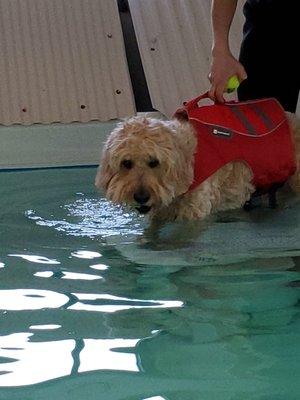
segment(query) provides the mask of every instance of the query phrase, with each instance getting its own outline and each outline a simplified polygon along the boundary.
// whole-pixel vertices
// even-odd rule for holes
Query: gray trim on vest
[[[241,109],[237,106],[230,106],[231,111],[235,114],[235,115],[244,125],[248,131],[249,134],[256,136],[257,134],[257,132]]]

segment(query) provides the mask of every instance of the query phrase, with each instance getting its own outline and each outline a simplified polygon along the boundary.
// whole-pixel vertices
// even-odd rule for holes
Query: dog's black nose
[[[146,189],[142,188],[141,188],[136,192],[134,193],[134,197],[133,195],[135,201],[140,204],[144,204],[147,203],[150,198],[150,194],[149,193]]]

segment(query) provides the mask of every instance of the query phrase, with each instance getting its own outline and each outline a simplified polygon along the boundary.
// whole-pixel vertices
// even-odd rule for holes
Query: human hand
[[[211,83],[211,87],[208,93],[211,99],[216,102],[222,103],[225,101],[223,95],[225,91],[228,80],[230,77],[236,75],[240,83],[241,82],[248,77],[244,68],[240,62],[236,59],[233,56],[229,51],[225,53],[221,53],[213,54],[210,72],[208,77]]]

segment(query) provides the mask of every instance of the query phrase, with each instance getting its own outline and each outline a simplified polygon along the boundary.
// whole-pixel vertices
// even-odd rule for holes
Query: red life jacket
[[[275,184],[283,184],[296,170],[296,166],[294,145],[290,128],[285,112],[277,100],[273,98],[240,102],[226,102],[222,104],[199,106],[198,102],[202,99],[208,97],[208,93],[205,94],[185,103],[184,107],[175,112],[175,117],[182,118],[183,114],[193,126],[196,132],[198,141],[194,162],[194,181],[188,190],[192,190],[226,164],[233,161],[241,161],[247,164],[253,172],[253,183],[259,190],[266,191]]]

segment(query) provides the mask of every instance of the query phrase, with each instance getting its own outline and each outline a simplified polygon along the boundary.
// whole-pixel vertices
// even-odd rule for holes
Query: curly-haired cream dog
[[[251,182],[253,174],[244,162],[232,162],[224,166],[193,190],[189,190],[193,180],[193,171],[194,157],[197,141],[192,125],[188,122],[175,119],[170,121],[136,116],[118,124],[106,141],[95,183],[98,188],[103,188],[108,199],[116,203],[125,204],[130,206],[142,214],[149,214],[151,218],[162,220],[202,219],[214,212],[238,208],[244,205],[250,198],[255,189]],[[300,125],[295,121],[293,125],[296,152],[297,170],[289,182],[294,190],[300,191],[300,176],[299,172],[300,152]]]

